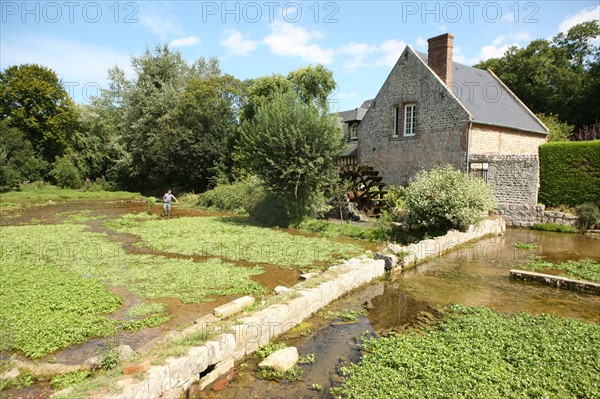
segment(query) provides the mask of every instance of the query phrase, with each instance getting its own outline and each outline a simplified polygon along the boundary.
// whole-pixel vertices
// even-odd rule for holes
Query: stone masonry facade
[[[491,187],[494,196],[499,204],[522,204],[533,205],[537,204],[537,200],[539,181],[539,163],[537,155],[505,155],[471,154],[469,158],[470,164],[481,163],[488,163],[487,180]]]
[[[506,222],[507,226],[530,227],[535,224],[544,223],[553,223],[574,226],[576,226],[578,218],[577,216],[567,213],[556,211],[546,211],[544,205],[507,204],[499,204],[496,211]]]
[[[419,58],[411,48],[407,47],[392,70],[358,128],[358,155],[359,163],[372,166],[379,171],[387,185],[406,185],[420,170],[428,170],[440,164],[449,164],[458,169],[465,170],[466,148],[466,137],[469,115],[456,98],[447,90],[445,85]],[[394,137],[395,115],[395,107],[402,109],[405,104],[416,104],[416,126],[415,135],[405,137],[401,128],[398,137]],[[398,125],[403,126],[402,114]]]

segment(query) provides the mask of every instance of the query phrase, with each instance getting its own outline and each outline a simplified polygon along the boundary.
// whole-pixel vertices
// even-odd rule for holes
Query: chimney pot
[[[428,65],[448,87],[452,85],[452,66],[453,44],[454,37],[451,33],[447,33],[428,39]]]

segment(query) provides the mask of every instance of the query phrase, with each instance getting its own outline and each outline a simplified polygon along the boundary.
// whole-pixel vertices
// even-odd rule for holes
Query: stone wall
[[[474,124],[471,128],[469,142],[469,152],[475,154],[495,154],[500,155],[504,154],[521,155],[538,155],[538,147],[546,142],[547,135],[527,132],[501,127]]]
[[[496,212],[506,221],[507,225],[519,227],[529,227],[535,224],[544,223],[554,223],[575,226],[577,222],[577,216],[559,211],[546,211],[544,205],[508,204],[498,204]]]
[[[522,204],[529,205],[537,203],[539,183],[539,160],[537,155],[501,155],[479,154],[470,154],[469,158],[469,162],[472,167],[474,163],[488,163],[487,180],[498,203],[505,204]]]
[[[435,76],[411,48],[407,47],[396,63],[358,128],[358,162],[372,166],[383,176],[384,182],[391,185],[403,185],[419,171],[428,170],[440,164],[449,164],[458,169],[464,170],[466,155],[466,137],[469,115],[454,96],[448,92],[443,82]],[[394,108],[399,106],[403,112],[403,104],[416,103],[416,115],[415,136],[404,137],[401,130],[398,137],[394,137]]]

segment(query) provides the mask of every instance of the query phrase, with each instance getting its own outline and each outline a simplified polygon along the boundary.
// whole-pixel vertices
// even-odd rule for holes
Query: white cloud
[[[174,47],[191,46],[200,43],[200,38],[194,35],[189,36],[171,40],[169,44],[170,46]]]
[[[454,45],[453,50],[453,61],[463,64],[467,65],[471,65],[475,64],[479,62],[479,57],[468,57],[464,54],[462,49],[460,46]]]
[[[40,64],[53,69],[68,88],[69,93],[73,96],[76,101],[86,101],[88,95],[96,95],[99,87],[107,87],[107,79],[108,69],[116,65],[122,68],[128,76],[132,76],[133,72],[130,65],[131,55],[108,47],[100,47],[63,39],[59,39],[46,36],[21,36],[4,38],[0,43],[0,53],[2,54],[0,66],[3,69],[11,65],[30,63]]]
[[[492,58],[502,57],[507,50],[512,46],[517,46],[522,47],[524,43],[530,40],[530,35],[526,32],[520,32],[512,34],[502,35],[497,37],[493,40],[491,44],[482,47],[479,54],[479,60],[485,60]]]
[[[238,55],[246,56],[253,51],[256,47],[258,43],[257,41],[247,39],[243,36],[241,32],[231,29],[225,32],[227,36],[222,39],[220,43],[227,48],[231,54]]]
[[[428,46],[428,41],[421,36],[419,37],[418,37],[416,41],[416,45],[419,49],[423,50],[427,50]]]
[[[368,56],[372,53],[378,51],[377,46],[370,45],[363,43],[351,43],[339,49],[338,52],[351,55],[353,57],[346,61],[345,61],[344,65],[345,69],[354,70],[358,68],[369,66],[366,61]]]
[[[347,54],[352,57],[344,62],[344,68],[353,71],[359,68],[378,66],[393,66],[396,62],[406,46],[405,42],[394,39],[390,39],[378,45],[372,45],[364,43],[350,43],[338,49],[338,53]]]
[[[563,32],[565,33],[572,27],[580,23],[593,20],[600,20],[600,5],[598,6],[585,8],[576,13],[577,14],[567,16],[559,25],[559,32]]]
[[[179,23],[175,17],[169,15],[164,12],[149,6],[147,6],[140,9],[139,21],[141,25],[157,36],[162,40],[167,40],[168,37],[181,35],[182,31]]]
[[[276,21],[270,25],[271,29],[271,34],[265,37],[263,41],[269,48],[272,53],[282,56],[290,56],[299,57],[305,61],[326,64],[333,62],[334,51],[331,49],[325,49],[316,44],[310,42],[314,39],[319,39],[323,37],[322,33],[315,31],[309,31],[302,27],[293,24]]]
[[[389,66],[393,66],[397,61],[405,47],[406,47],[406,43],[404,41],[393,39],[391,39],[384,42],[380,45],[380,49],[385,54],[381,58],[376,61],[377,65]]]

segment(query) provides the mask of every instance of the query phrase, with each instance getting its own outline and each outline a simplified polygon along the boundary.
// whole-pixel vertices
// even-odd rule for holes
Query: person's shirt
[[[173,196],[175,195],[171,194],[168,193],[163,196],[164,203],[165,202],[172,202],[172,199],[175,197]]]

